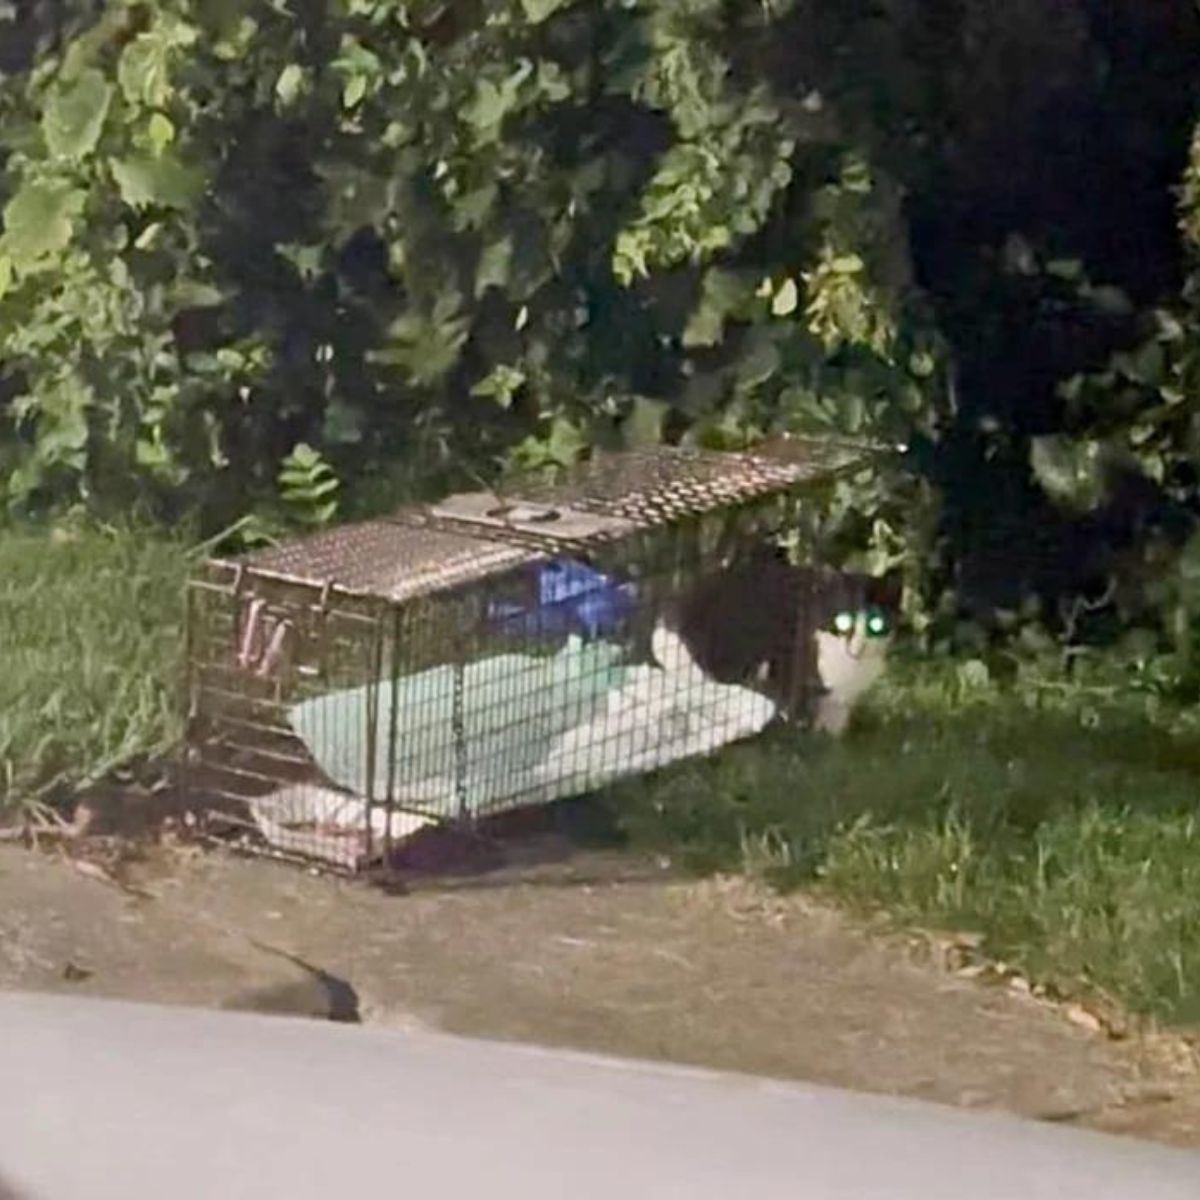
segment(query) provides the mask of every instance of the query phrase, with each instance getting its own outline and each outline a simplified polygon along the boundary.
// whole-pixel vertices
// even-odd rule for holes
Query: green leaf
[[[665,402],[643,396],[635,396],[629,413],[622,425],[622,434],[627,444],[633,446],[656,445],[662,443],[665,420],[671,407]]]
[[[781,357],[777,346],[766,337],[758,337],[753,340],[737,367],[737,383],[741,389],[750,390],[761,385],[774,375],[781,365]]]
[[[492,286],[503,288],[510,279],[513,256],[513,241],[510,236],[506,236],[485,247],[481,253],[476,270],[475,291],[476,298],[480,297]]]
[[[1076,259],[1055,259],[1048,262],[1045,267],[1046,274],[1071,282],[1081,279],[1084,273],[1082,263]]]
[[[911,374],[919,379],[927,379],[932,376],[936,368],[936,363],[932,354],[923,350],[914,352],[909,359],[908,368]]]
[[[571,86],[567,77],[558,64],[545,60],[539,63],[537,75],[537,86],[543,97],[551,103],[557,103],[567,100],[571,95]]]
[[[788,278],[774,295],[771,307],[772,314],[776,317],[785,317],[790,315],[797,309],[799,301],[799,291],[794,279]]]
[[[210,284],[185,278],[178,281],[168,291],[173,306],[181,308],[198,308],[211,307],[221,304],[226,296],[217,288]]]
[[[522,6],[530,23],[537,24],[546,20],[564,6],[569,0],[522,0]]]
[[[856,254],[848,254],[834,257],[829,264],[830,270],[837,274],[848,275],[856,274],[862,271],[865,265],[863,259]]]
[[[523,370],[501,363],[472,388],[472,395],[487,398],[493,398],[500,407],[506,409],[510,408],[517,393],[527,380]]]
[[[1060,503],[1081,511],[1093,510],[1104,498],[1103,445],[1095,441],[1077,441],[1062,435],[1051,435],[1033,439],[1030,460],[1035,476],[1049,496]]]
[[[164,39],[152,33],[143,33],[125,47],[118,65],[118,81],[125,99],[132,105],[143,105],[154,108],[164,108],[171,97],[172,91],[169,75],[169,45]]]
[[[149,438],[139,438],[136,443],[135,450],[135,461],[137,465],[151,471],[158,471],[170,465],[171,461],[171,454],[164,444],[160,440]]]
[[[858,435],[862,432],[866,417],[866,404],[863,396],[856,391],[850,390],[843,394],[839,399],[837,407],[840,427],[846,433],[852,436]]]
[[[291,63],[284,67],[276,81],[275,92],[277,98],[282,106],[287,107],[294,103],[301,93],[305,82],[305,74],[303,68],[295,63]]]
[[[1161,341],[1170,343],[1182,341],[1185,336],[1185,330],[1183,325],[1176,315],[1164,309],[1155,310],[1154,316],[1158,329],[1158,336]]]
[[[342,98],[343,106],[348,109],[356,107],[362,100],[366,93],[368,85],[367,76],[360,74],[353,74],[347,81],[343,89]]]
[[[482,227],[498,195],[498,189],[495,183],[489,183],[455,198],[452,204],[454,215],[454,229],[459,232]]]
[[[689,319],[682,336],[682,344],[687,348],[714,346],[722,340],[726,321],[751,297],[751,290],[746,280],[733,272],[712,267],[705,274],[700,301]],[[771,294],[768,280],[767,296]]]
[[[516,69],[498,84],[491,79],[483,78],[477,82],[474,98],[463,112],[464,119],[480,133],[495,137],[504,118],[518,105],[521,86],[533,75],[534,67],[530,60],[521,60]]]
[[[135,249],[142,250],[148,250],[152,248],[162,232],[163,227],[161,222],[151,222],[139,233],[133,244]]]
[[[290,263],[307,283],[321,274],[325,246],[320,243],[306,245],[290,243],[276,246],[276,252]]]
[[[500,124],[506,112],[503,93],[497,85],[490,80],[482,79],[477,85],[474,101],[464,114],[466,120],[477,128],[487,128]]]
[[[157,206],[187,210],[203,188],[203,175],[198,169],[187,165],[175,158],[164,156],[155,158],[147,155],[136,155],[112,162],[111,169],[124,203],[136,209]]]
[[[73,373],[53,383],[37,397],[37,413],[36,455],[42,463],[67,465],[78,469],[83,466],[89,437],[88,412],[94,401],[94,392]]]
[[[155,154],[160,155],[175,139],[176,132],[173,123],[162,113],[156,112],[151,116],[148,126],[148,137]]]
[[[567,418],[559,416],[552,421],[549,437],[546,443],[547,452],[553,461],[564,466],[569,466],[575,463],[587,448],[587,440],[580,428]]]
[[[1100,311],[1113,316],[1121,316],[1131,314],[1134,310],[1134,306],[1124,291],[1116,286],[1108,285],[1103,285],[1095,287],[1083,287],[1080,292]]]
[[[82,213],[86,198],[84,192],[58,184],[27,183],[17,192],[4,208],[4,232],[0,244],[14,268],[24,269],[51,255],[57,254],[69,244],[73,236],[75,219]]]
[[[74,161],[82,159],[93,151],[99,139],[111,103],[112,89],[98,70],[89,69],[82,72],[69,88],[55,91],[46,106],[41,123],[47,146],[53,156]]]
[[[336,474],[317,449],[306,443],[298,443],[283,461],[277,479],[282,500],[291,512],[303,525],[318,526],[327,524],[337,512],[338,502],[336,495],[341,485]]]
[[[441,380],[457,363],[470,332],[469,320],[458,312],[458,297],[450,292],[439,298],[430,314],[413,311],[404,313],[391,324],[383,346],[379,349],[368,352],[368,360],[382,365],[402,368],[414,384],[429,385]]]
[[[874,186],[869,163],[855,155],[850,157],[844,166],[839,183],[841,188],[848,192],[855,194],[869,194]]]
[[[702,302],[692,314],[683,332],[681,340],[684,347],[689,349],[716,346],[724,336],[725,314],[715,307]]]
[[[284,470],[307,470],[321,463],[321,454],[308,443],[302,442],[295,445],[291,453],[284,461]]]

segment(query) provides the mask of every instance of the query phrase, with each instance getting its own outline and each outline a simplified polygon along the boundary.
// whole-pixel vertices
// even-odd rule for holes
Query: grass
[[[130,530],[78,532],[57,538],[38,528],[0,529],[0,814],[54,802],[75,788],[94,782],[116,767],[160,752],[175,742],[181,725],[179,695],[182,646],[182,600],[187,554],[180,543]]]
[[[1049,700],[1024,689],[974,688],[969,696],[946,676],[927,673],[903,677],[877,697],[856,730],[840,743],[786,733],[736,749],[711,763],[694,764],[623,790],[618,807],[634,841],[667,851],[698,871],[748,871],[782,887],[809,886],[852,906],[885,911],[901,923],[983,934],[986,952],[1067,993],[1097,989],[1113,995],[1133,1011],[1174,1022],[1200,1022],[1200,739],[1148,717],[1143,707],[1117,696],[1098,707],[1089,693],[1066,690]]]
[[[908,923],[982,933],[987,952],[1067,991],[1089,986],[1109,992],[1136,1011],[1179,1022],[1200,1022],[1200,716],[1156,707],[1122,686],[1083,687],[1054,678],[1045,686],[981,682],[978,669],[902,668],[871,702],[849,737],[837,742],[785,732],[619,790],[614,802],[634,841],[663,849],[698,871],[745,871],[784,887],[805,886]],[[0,531],[0,810],[52,802],[126,764],[173,746],[181,727],[182,586],[189,558],[182,543],[133,531],[81,532],[66,540],[28,529]]]

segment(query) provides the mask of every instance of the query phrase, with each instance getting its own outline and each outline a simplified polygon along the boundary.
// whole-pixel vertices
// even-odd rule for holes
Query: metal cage
[[[391,858],[396,849],[428,825],[481,819],[574,795],[755,735],[773,721],[803,715],[814,679],[796,642],[797,669],[773,695],[757,680],[718,682],[698,669],[663,617],[701,579],[721,570],[741,548],[769,540],[790,528],[809,489],[861,464],[864,450],[841,443],[788,441],[771,453],[737,454],[665,449],[599,455],[554,485],[523,485],[519,496],[465,493],[236,558],[209,560],[188,586],[188,713],[183,782],[208,831],[269,852],[353,871]],[[775,599],[764,593],[738,619],[749,624],[771,619]]]

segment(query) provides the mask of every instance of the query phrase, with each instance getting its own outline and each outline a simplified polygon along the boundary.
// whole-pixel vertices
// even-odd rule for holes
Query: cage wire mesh
[[[748,547],[787,531],[808,488],[861,464],[864,449],[843,443],[790,441],[755,455],[660,449],[599,455],[563,479],[523,481],[519,489],[457,496],[229,560],[211,559],[190,580],[188,591],[188,725],[182,781],[211,836],[233,836],[248,847],[352,871],[385,860],[421,830],[443,822],[477,822],[502,813],[589,792],[757,734],[775,720],[802,714],[813,678],[799,638],[786,691],[770,694],[753,680],[721,681],[701,671],[665,616],[693,586]],[[765,594],[738,617],[745,622],[771,620],[773,598]]]

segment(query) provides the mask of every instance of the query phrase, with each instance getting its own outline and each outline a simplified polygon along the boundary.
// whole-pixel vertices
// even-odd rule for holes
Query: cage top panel
[[[463,533],[392,520],[371,520],[328,530],[245,556],[240,562],[250,572],[313,586],[330,584],[345,592],[399,601],[483,579],[538,560],[543,556],[529,549]]]
[[[643,527],[659,525],[764,498],[836,474],[862,460],[865,448],[844,442],[790,439],[781,439],[753,454],[657,447],[596,456],[551,486],[521,488],[521,495],[634,522]]]
[[[862,460],[865,448],[841,442],[784,440],[753,454],[658,448],[601,454],[551,484],[526,481],[505,490],[505,495],[612,519],[631,530],[648,529],[768,498],[834,475]],[[543,559],[565,546],[550,536],[540,542],[517,529],[497,529],[438,516],[437,506],[413,506],[388,517],[336,528],[245,556],[239,562],[251,573],[397,601],[482,580]]]

